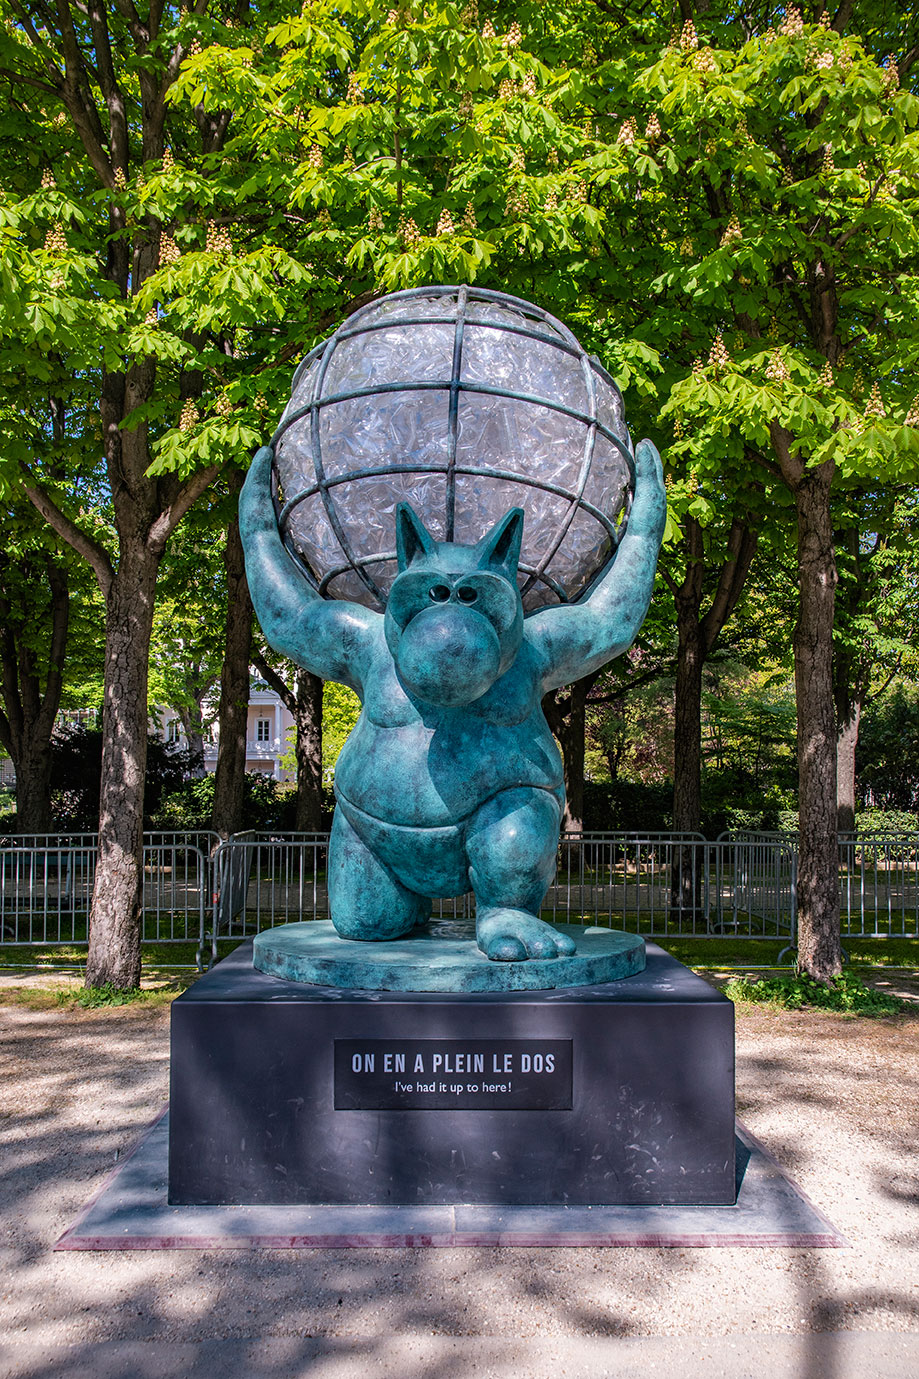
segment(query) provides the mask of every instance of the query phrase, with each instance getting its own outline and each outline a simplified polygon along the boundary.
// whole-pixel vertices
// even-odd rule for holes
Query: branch
[[[861,232],[865,228],[864,224],[856,224],[835,240],[831,241],[834,248],[838,250],[846,245],[856,234]],[[873,199],[873,194],[871,194],[866,205],[871,203]]]
[[[784,480],[784,476],[779,466],[758,451],[749,450],[751,457],[763,468],[775,478],[780,480]]]
[[[873,692],[875,697],[882,695],[890,685],[894,679],[899,674],[902,663],[902,654],[897,658],[894,666],[887,678],[880,687],[876,688]]]
[[[906,53],[901,61],[897,66],[898,74],[901,80],[909,71],[919,55],[919,44],[916,44]]]
[[[742,592],[757,545],[758,533],[747,523],[736,517],[732,524],[729,540],[729,557],[722,567],[717,589],[710,608],[701,624],[703,654],[707,657],[712,651],[725,624],[732,614]]]
[[[42,487],[38,485],[26,467],[22,466],[24,477],[24,492],[38,511],[59,535],[82,557],[88,562],[95,574],[103,595],[107,600],[114,576],[114,568],[108,553],[102,545],[91,537],[60,509]]]
[[[110,36],[105,12],[100,0],[92,0],[89,9],[89,18],[98,65],[98,81],[109,113],[109,145],[112,163],[116,168],[127,169],[128,149],[127,125],[124,96],[116,75],[112,54]]]
[[[178,44],[171,54],[166,64],[162,79],[156,91],[154,107],[150,113],[150,121],[157,129],[161,129],[165,119],[165,104],[167,93],[176,80],[182,63],[188,53],[188,48]],[[194,0],[187,11],[201,17],[207,12],[209,0]]]
[[[842,34],[847,28],[852,17],[854,9],[854,0],[842,0],[842,1],[833,19],[831,27],[838,33]]]
[[[805,471],[805,465],[801,460],[791,455],[791,445],[794,438],[792,432],[776,421],[772,421],[769,427],[771,440],[778,461],[780,477],[794,492],[803,478]]]
[[[151,36],[143,25],[132,0],[115,0],[115,6],[125,20],[136,51],[140,55],[145,55]]]
[[[49,48],[35,27],[29,14],[17,0],[10,0],[11,8],[17,17],[30,41],[43,63],[52,84],[59,95],[63,93],[65,78]],[[54,25],[48,24],[50,30]]]
[[[62,692],[64,663],[69,626],[70,600],[66,577],[60,568],[50,558],[46,563],[47,576],[52,595],[52,631],[48,655],[44,694],[39,713],[39,732],[50,734],[57,714]]]
[[[56,97],[60,94],[58,88],[22,73],[5,68],[0,68],[0,77],[8,77],[12,82],[20,83],[41,91],[46,94]]]
[[[280,698],[290,713],[296,718],[297,714],[297,707],[296,696],[277,672],[269,663],[262,652],[258,651],[253,658],[253,663],[269,685]]]
[[[169,506],[153,521],[148,532],[146,544],[151,551],[161,554],[169,537],[194,503],[215,479],[221,468],[220,464],[215,464],[198,471],[182,484]]]
[[[662,677],[669,672],[664,664],[659,664],[651,669],[635,676],[625,682],[617,689],[597,698],[588,700],[588,708],[609,703],[615,703],[624,698],[633,690]]]
[[[64,75],[55,66],[49,63],[49,76],[59,84],[59,93],[68,109],[76,129],[94,169],[103,185],[110,188],[114,186],[114,175],[105,146],[104,134],[99,114],[86,82],[87,61],[80,48],[71,13],[65,0],[58,0],[58,13],[64,62]],[[24,13],[17,0],[10,0],[19,13]],[[37,35],[32,43],[39,48],[44,47]]]
[[[676,582],[663,565],[659,565],[658,570],[668,587],[675,599],[681,586]]]

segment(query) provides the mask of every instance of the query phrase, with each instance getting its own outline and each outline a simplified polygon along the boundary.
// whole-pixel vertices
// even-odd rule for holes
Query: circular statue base
[[[645,969],[645,941],[639,936],[619,931],[573,925],[554,926],[575,940],[577,950],[572,956],[514,962],[492,962],[476,947],[473,921],[435,921],[400,940],[372,942],[341,939],[329,920],[280,925],[255,936],[252,964],[263,973],[292,981],[344,989],[461,993],[504,992],[580,987],[617,981],[638,974]]]

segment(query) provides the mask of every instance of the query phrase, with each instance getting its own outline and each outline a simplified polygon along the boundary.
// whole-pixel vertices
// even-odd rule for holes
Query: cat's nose
[[[497,634],[489,621],[473,609],[452,600],[423,610],[411,620],[402,634],[396,656],[399,672],[408,689],[427,702],[446,705],[470,703],[481,697],[497,679],[500,670],[501,650]]]

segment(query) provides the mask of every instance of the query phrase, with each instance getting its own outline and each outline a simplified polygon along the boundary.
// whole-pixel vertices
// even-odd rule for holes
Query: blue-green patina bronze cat
[[[540,610],[524,619],[516,578],[524,515],[515,507],[475,547],[436,542],[407,503],[397,508],[398,573],[384,615],[354,603],[321,599],[287,553],[279,536],[270,490],[272,449],[258,451],[241,497],[240,516],[252,602],[267,639],[282,653],[318,676],[350,685],[362,699],[362,713],[338,760],[328,879],[331,918],[339,935],[352,940],[387,940],[405,935],[431,915],[431,898],[474,892],[478,946],[489,958],[505,962],[573,953],[575,944],[537,916],[553,872],[564,794],[562,760],[541,708],[542,695],[596,670],[629,647],[647,613],[667,507],[659,456],[650,441],[637,446],[635,494],[626,532],[612,560],[579,602]]]

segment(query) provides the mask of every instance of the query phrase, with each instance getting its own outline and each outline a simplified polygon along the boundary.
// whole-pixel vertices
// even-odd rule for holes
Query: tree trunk
[[[586,742],[586,698],[600,671],[572,683],[565,692],[550,693],[543,699],[543,709],[550,727],[560,746],[563,759],[566,796],[566,805],[562,823],[562,832],[568,834],[583,831],[584,803],[584,765]]]
[[[322,735],[323,681],[300,667],[295,677],[296,701],[295,723],[296,729],[297,800],[295,828],[299,832],[322,832]]]
[[[688,599],[678,599],[678,643],[675,699],[673,824],[674,832],[698,832],[701,823],[701,721],[704,650],[702,644],[698,604]]]
[[[50,796],[52,763],[51,758],[50,741],[35,737],[31,741],[27,740],[22,751],[14,762],[16,774],[16,795],[17,829],[18,834],[45,834],[51,832],[51,805]]]
[[[69,626],[70,599],[66,573],[49,558],[44,565],[50,592],[50,638],[43,686],[31,644],[33,612],[15,614],[9,600],[0,596],[0,615],[2,646],[2,689],[3,709],[0,713],[0,742],[11,758],[16,774],[17,829],[20,834],[39,834],[51,831],[51,742],[63,684],[63,670]]]
[[[855,764],[862,703],[857,700],[849,703],[847,713],[837,723],[836,759],[837,763],[837,826],[839,833],[855,833],[856,783],[856,769]]]
[[[699,832],[701,825],[701,724],[703,673],[706,662],[741,596],[756,548],[758,534],[742,517],[733,518],[717,583],[708,611],[702,616],[706,564],[703,530],[698,520],[688,515],[684,520],[685,572],[679,585],[663,569],[664,577],[673,594],[677,616],[678,644],[675,695],[673,824],[676,832]]]
[[[675,692],[673,826],[676,833],[697,833],[701,830],[702,800],[701,714],[704,665],[742,593],[756,546],[756,534],[741,518],[734,518],[728,535],[726,557],[722,562],[717,585],[708,612],[702,617],[705,569],[705,549],[703,529],[696,518],[685,517],[685,574],[679,584],[665,575],[674,597],[677,618],[678,642]],[[680,917],[692,917],[702,909],[702,870],[698,848],[690,842],[673,849],[671,865],[670,906]]]
[[[855,829],[856,775],[855,758],[859,732],[861,709],[871,681],[870,662],[864,655],[864,638],[858,626],[858,617],[864,602],[870,599],[875,577],[870,556],[863,558],[860,548],[860,531],[852,526],[847,526],[835,533],[834,542],[837,553],[844,552],[849,576],[836,591],[833,666],[834,698],[836,722],[837,800],[837,826],[840,833],[853,833]]]
[[[204,737],[202,709],[199,701],[192,704],[184,705],[177,709],[186,739],[190,773],[193,778],[202,778],[206,773],[204,754]]]
[[[590,676],[576,682],[571,686],[569,711],[566,720],[562,742],[565,773],[566,805],[562,828],[567,834],[581,832],[584,827],[584,774],[586,739],[586,702],[587,694],[596,677]]]
[[[293,689],[261,651],[257,651],[253,662],[266,682],[279,697],[294,719],[297,784],[295,832],[318,832],[323,830],[322,805],[322,739],[323,681],[301,667],[293,667]]]
[[[86,985],[136,986],[139,976],[142,821],[147,739],[147,674],[156,574],[167,541],[179,521],[217,474],[220,465],[207,465],[181,480],[175,473],[153,475],[145,408],[156,395],[157,356],[127,353],[118,371],[102,366],[99,406],[105,462],[118,548],[117,566],[99,533],[62,510],[42,482],[23,464],[23,490],[40,513],[93,569],[107,604],[100,840],[90,924]],[[131,174],[131,160],[148,165],[163,158],[169,91],[187,51],[180,45],[166,51],[155,12],[146,25],[132,8],[127,22],[136,52],[131,71],[113,59],[112,32],[106,6],[95,6],[90,18],[92,59],[76,40],[73,15],[66,3],[39,34],[29,22],[22,31],[43,55],[44,68],[101,187],[110,191]],[[141,223],[129,226],[122,200],[108,197],[109,222],[104,273],[113,292],[126,304],[159,267],[160,223],[152,212]],[[136,141],[130,137],[127,112],[133,99],[139,115]],[[197,386],[193,372],[180,372],[180,397]],[[209,137],[208,152],[216,151],[220,136]],[[159,55],[155,62],[149,61],[153,43]]]
[[[192,778],[202,778],[206,773],[204,754],[204,738],[202,729],[198,726],[192,726],[187,735],[187,740],[189,756],[189,770]]]
[[[240,830],[244,804],[248,708],[250,690],[249,675],[253,611],[245,574],[244,555],[237,517],[228,528],[224,557],[227,583],[227,615],[224,658],[221,675],[218,752],[211,826],[223,839]],[[230,494],[238,494],[245,478],[243,471],[235,470],[229,475]]]
[[[98,987],[108,983],[122,990],[139,986],[141,966],[140,948],[143,875],[143,808],[147,745],[147,702],[149,646],[152,633],[155,587],[160,558],[140,539],[122,544],[120,566],[112,581],[107,602],[102,770],[98,853],[90,919],[86,977],[87,987]]]
[[[841,944],[839,910],[837,820],[836,739],[832,669],[832,644],[836,573],[830,506],[832,466],[828,463],[804,472],[794,487],[797,514],[798,546],[799,613],[794,636],[794,652],[797,713],[799,792],[799,846],[797,886],[799,967],[817,981],[828,982],[841,972]]]
[[[703,671],[705,658],[699,613],[701,600],[685,596],[686,583],[677,600],[678,649],[675,695],[673,823],[674,832],[696,833],[701,827],[701,720]],[[673,846],[671,861],[670,906],[679,919],[691,919],[702,909],[702,870],[697,848],[688,842],[682,846]],[[701,580],[697,590],[701,597]]]

